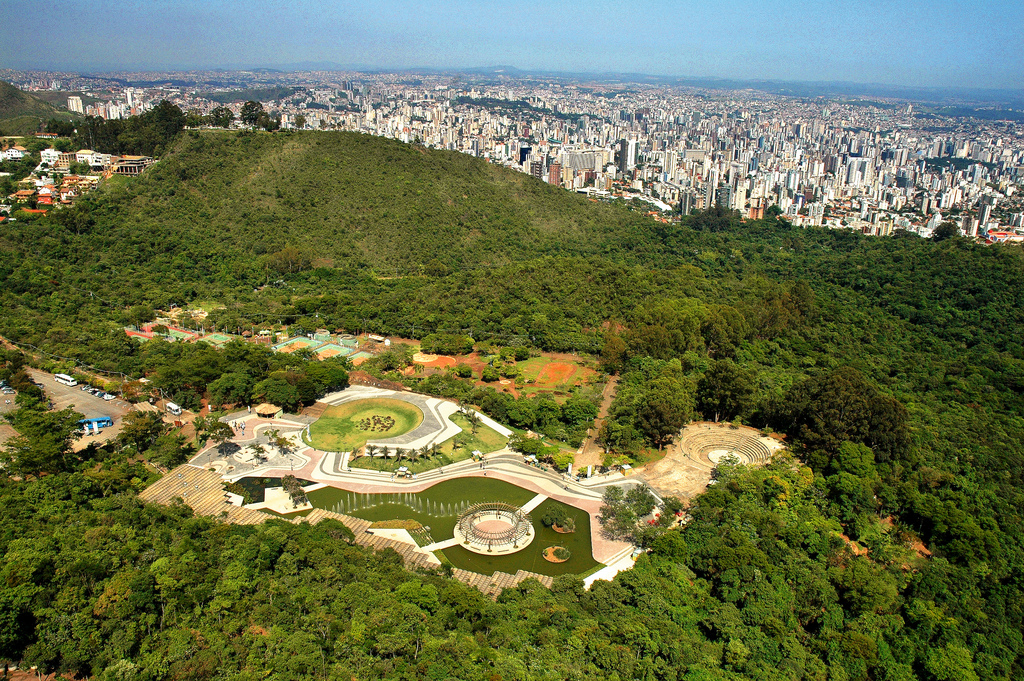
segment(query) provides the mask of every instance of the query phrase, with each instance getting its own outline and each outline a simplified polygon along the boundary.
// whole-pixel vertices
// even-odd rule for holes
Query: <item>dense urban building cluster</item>
[[[1019,123],[999,119],[998,111],[986,110],[969,117],[946,115],[943,109],[892,100],[793,98],[752,91],[719,91],[659,85],[584,82],[561,79],[470,78],[445,75],[378,74],[327,72],[194,74],[146,74],[145,86],[123,86],[125,82],[139,83],[142,74],[114,74],[93,80],[62,74],[13,74],[21,87],[52,90],[96,86],[86,97],[69,95],[67,108],[110,119],[148,110],[164,98],[197,115],[230,109],[234,126],[244,126],[243,101],[232,101],[231,93],[260,99],[270,117],[285,128],[350,130],[471,154],[533,175],[541,180],[603,199],[638,199],[667,215],[720,206],[756,219],[775,207],[798,225],[849,229],[881,237],[901,228],[929,237],[941,223],[953,221],[963,235],[997,241],[1019,239],[1015,231],[1024,226],[1024,206],[1015,190],[1024,175],[1024,137]]]

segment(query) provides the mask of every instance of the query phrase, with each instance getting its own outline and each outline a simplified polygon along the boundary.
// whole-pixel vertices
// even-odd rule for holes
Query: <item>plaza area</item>
[[[427,544],[416,549],[429,553],[440,552],[458,567],[482,574],[536,574],[596,573],[613,564],[619,569],[631,566],[632,545],[605,537],[598,521],[604,487],[615,484],[636,485],[638,481],[612,476],[577,481],[527,464],[521,455],[502,447],[444,466],[430,460],[420,472],[403,477],[394,474],[404,461],[387,461],[388,469],[378,470],[350,466],[353,451],[344,448],[328,449],[315,446],[325,434],[348,438],[346,446],[410,451],[448,442],[457,435],[469,438],[467,416],[454,403],[418,394],[359,386],[326,396],[315,411],[330,427],[320,431],[317,418],[286,415],[271,420],[242,411],[223,419],[234,426],[235,437],[221,445],[210,445],[192,460],[192,465],[219,473],[226,481],[259,478],[274,480],[289,475],[315,484],[305,488],[313,508],[384,523],[401,517],[420,524],[421,531],[386,530],[393,536],[414,543],[417,536]],[[568,514],[577,516],[577,535],[547,536],[554,531],[534,521],[531,528],[509,547],[498,550],[493,538],[488,552],[485,538],[503,533],[504,529],[480,524],[469,544],[455,536],[458,515],[474,503],[509,502],[539,518],[552,505],[565,505]],[[572,543],[573,558],[565,563],[548,563],[541,555],[546,546],[555,543]],[[482,414],[472,413],[482,427],[507,440],[512,431]],[[287,506],[275,511],[293,517]],[[545,541],[531,541],[540,534]]]

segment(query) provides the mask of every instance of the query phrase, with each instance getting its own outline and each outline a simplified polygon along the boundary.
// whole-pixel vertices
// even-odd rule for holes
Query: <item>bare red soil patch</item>
[[[551,362],[543,367],[540,372],[538,378],[538,383],[560,384],[570,379],[576,372],[577,368],[575,365],[558,362]]]

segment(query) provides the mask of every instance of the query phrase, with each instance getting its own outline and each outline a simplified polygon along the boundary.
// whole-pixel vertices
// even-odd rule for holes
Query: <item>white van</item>
[[[172,402],[168,402],[166,405],[166,411],[171,414],[177,416],[182,415],[182,410],[180,406]]]

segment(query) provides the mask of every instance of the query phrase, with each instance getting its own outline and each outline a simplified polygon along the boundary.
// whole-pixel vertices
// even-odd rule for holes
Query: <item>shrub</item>
[[[554,557],[559,560],[568,560],[571,556],[571,552],[567,549],[563,547],[555,547],[553,554]]]
[[[541,519],[542,524],[548,527],[555,525],[562,527],[564,527],[568,515],[565,510],[561,505],[554,505],[548,510]]]

